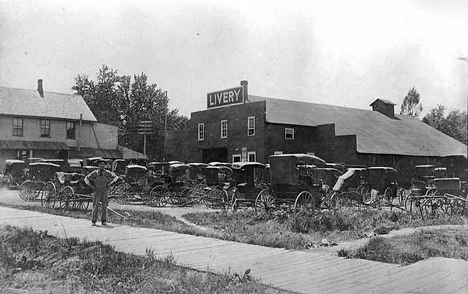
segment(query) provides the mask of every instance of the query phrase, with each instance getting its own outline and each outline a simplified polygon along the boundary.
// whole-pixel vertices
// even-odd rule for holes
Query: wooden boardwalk
[[[114,246],[119,251],[143,255],[149,250],[161,257],[172,255],[177,264],[199,270],[223,273],[228,271],[241,274],[249,268],[253,277],[260,278],[262,283],[283,289],[301,293],[461,293],[468,293],[468,262],[454,259],[434,258],[408,266],[403,266],[356,259],[346,259],[328,254],[309,251],[294,251],[226,241],[153,229],[141,228],[112,224],[107,227],[91,227],[88,220],[70,218],[40,213],[31,211],[0,207],[0,225],[11,225],[21,227],[30,227],[36,230],[46,230],[52,235],[59,237],[74,237],[100,241]]]

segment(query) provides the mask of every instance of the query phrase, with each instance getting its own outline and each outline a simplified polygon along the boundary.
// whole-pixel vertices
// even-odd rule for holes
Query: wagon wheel
[[[450,209],[449,213],[451,216],[456,215],[462,215],[465,213],[466,205],[466,199],[459,197],[455,197],[449,200],[449,202]]]
[[[299,193],[299,194],[296,198],[294,206],[294,210],[296,213],[305,212],[313,212],[315,209],[315,200],[311,193],[307,191],[303,191]]]
[[[177,205],[182,206],[189,205],[187,204],[191,203],[191,189],[187,188],[185,188],[179,193],[174,193],[175,195],[175,197],[173,198],[177,199]]]
[[[164,185],[158,185],[153,188],[150,192],[150,199],[149,204],[152,206],[157,206],[161,207],[167,205],[170,195],[169,189]]]
[[[381,198],[381,203],[385,203],[390,206],[391,210],[393,206],[394,190],[390,187],[387,187],[384,191],[384,192]]]
[[[352,206],[356,207],[360,207],[363,203],[363,195],[354,191],[347,191],[349,192],[338,193],[334,194],[332,200],[331,200],[334,204],[336,208],[344,207],[345,206],[352,207]]]
[[[28,200],[32,201],[37,200],[41,201],[40,200],[41,196],[44,189],[44,187],[46,183],[42,181],[36,181],[36,185],[34,187],[34,192],[31,194],[29,195],[31,196]]]
[[[48,181],[44,187],[41,197],[41,206],[48,208],[53,208],[55,203],[56,191],[55,183]]]
[[[119,184],[113,189],[114,193],[115,193],[113,198],[117,203],[122,204],[127,204],[133,199],[133,195],[134,191],[130,184],[129,184],[125,182],[120,184]]]
[[[328,209],[335,209],[339,208],[341,203],[340,202],[339,194],[341,194],[337,191],[332,191],[331,193],[327,194],[326,200],[323,202]]]
[[[220,208],[225,211],[226,205],[227,195],[226,191],[225,191],[221,189],[215,188],[213,189],[212,189],[206,193],[205,203],[206,207],[211,208]]]
[[[70,210],[72,207],[71,202],[74,196],[74,191],[72,187],[68,186],[66,186],[60,191],[60,195],[59,200],[60,198],[60,203],[59,207],[62,209],[66,210]]]
[[[423,220],[429,218],[429,217],[434,218],[440,217],[441,216],[445,214],[444,210],[444,204],[445,206],[443,199],[437,198],[435,197],[439,194],[437,189],[429,189],[426,193],[425,197],[421,202],[420,206],[420,210],[421,216]]]
[[[367,192],[363,190],[367,189],[368,191],[368,187],[365,185],[359,185],[357,189],[356,190],[357,193],[362,194],[366,193]]]
[[[33,193],[34,185],[35,187],[35,182],[30,180],[27,180],[21,184],[19,188],[19,195],[22,200],[27,201],[28,201],[29,197],[30,197],[29,194]]]
[[[258,215],[268,214],[272,212],[275,208],[275,199],[270,190],[269,189],[265,189],[261,191],[260,191],[256,198],[255,203],[255,213]]]
[[[407,197],[406,191],[405,189],[400,187],[399,189],[398,187],[397,195],[399,202],[400,207],[403,207],[405,203],[405,201]]]
[[[405,203],[405,210],[409,212],[410,216],[410,219],[413,219],[419,212],[420,201],[419,198],[416,198],[417,195],[409,194],[407,198],[406,196]]]

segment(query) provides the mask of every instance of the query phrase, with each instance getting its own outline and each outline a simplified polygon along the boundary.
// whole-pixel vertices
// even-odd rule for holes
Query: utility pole
[[[163,150],[163,161],[167,160],[166,159],[165,157],[166,151],[165,142],[166,142],[167,124],[168,105],[167,92],[168,91],[165,91],[164,94],[164,99],[165,105],[164,112],[165,110],[164,126],[164,133]]]
[[[143,153],[146,157],[146,137],[148,134],[152,134],[152,121],[140,121],[138,132],[138,134],[143,135],[144,137],[144,148]]]

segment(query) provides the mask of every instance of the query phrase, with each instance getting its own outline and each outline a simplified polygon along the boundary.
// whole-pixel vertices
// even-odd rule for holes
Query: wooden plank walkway
[[[90,240],[98,240],[114,246],[118,251],[143,255],[149,250],[159,257],[173,256],[177,264],[199,270],[219,273],[232,272],[241,274],[249,268],[253,277],[260,278],[262,283],[286,290],[302,293],[421,293],[468,293],[468,261],[440,258],[433,258],[408,266],[403,266],[356,259],[346,259],[324,253],[309,251],[296,251],[245,244],[159,230],[111,224],[107,227],[98,226],[94,227],[90,226],[90,221],[46,214],[32,211],[0,207],[0,225],[9,225],[21,227],[30,227],[35,230],[46,230],[52,235],[59,237],[74,237]]]

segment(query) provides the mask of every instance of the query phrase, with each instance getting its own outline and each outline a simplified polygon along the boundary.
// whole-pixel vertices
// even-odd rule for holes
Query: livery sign
[[[216,92],[210,93],[207,94],[207,108],[210,108],[230,105],[235,104],[239,104],[244,102],[244,94],[243,87],[238,87]]]

